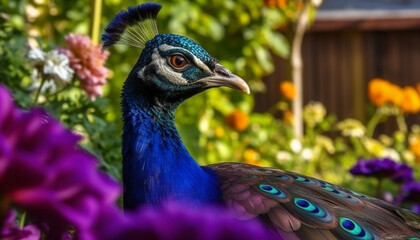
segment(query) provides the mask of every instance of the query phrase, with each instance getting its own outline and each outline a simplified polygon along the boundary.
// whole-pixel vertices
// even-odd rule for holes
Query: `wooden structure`
[[[340,9],[340,2],[350,2],[354,4],[358,2],[372,2],[374,1],[356,0],[349,1],[341,0],[324,0],[324,4],[332,3],[338,8],[328,9],[320,9],[314,24],[305,36],[303,44],[304,71],[303,76],[304,105],[312,100],[322,102],[326,107],[329,113],[335,114],[339,119],[350,118],[356,118],[362,121],[366,120],[367,84],[370,79],[377,77],[384,78],[401,86],[414,85],[420,82],[420,1],[413,1],[418,9],[410,7],[406,9],[404,4],[398,8],[386,7],[380,10],[351,8],[354,10]],[[274,58],[276,68],[275,72],[264,79],[268,91],[256,95],[256,111],[264,111],[274,104],[279,98],[278,86],[281,81],[289,79],[286,61],[278,57]],[[408,116],[408,124],[420,123],[420,114]],[[374,2],[385,2],[402,5],[402,0],[379,0]],[[392,128],[392,125],[385,128]]]

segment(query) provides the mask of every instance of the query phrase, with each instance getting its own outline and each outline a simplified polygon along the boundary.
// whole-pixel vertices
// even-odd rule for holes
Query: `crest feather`
[[[140,5],[130,7],[126,10],[123,10],[114,17],[105,29],[105,33],[102,35],[103,47],[105,48],[115,44],[124,44],[142,49],[145,47],[146,42],[152,39],[159,34],[157,28],[156,19],[157,15],[161,8],[161,5],[156,3],[145,3]]]

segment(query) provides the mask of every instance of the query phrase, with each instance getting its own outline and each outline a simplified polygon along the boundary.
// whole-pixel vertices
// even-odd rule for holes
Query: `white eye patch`
[[[205,72],[209,75],[213,75],[212,71],[209,69],[207,65],[202,62],[202,61],[189,51],[185,49],[182,50],[188,52],[189,52],[192,57],[193,57],[194,63],[196,66]],[[159,50],[162,51],[166,51],[174,49],[179,49],[179,47],[176,47],[165,44],[159,46]]]
[[[151,63],[148,65],[154,65],[156,68],[156,72],[170,81],[171,83],[179,85],[186,85],[188,84],[187,80],[182,77],[182,73],[177,71],[173,70],[173,68],[168,65],[166,57],[162,57],[160,54],[160,51],[165,51],[173,49],[179,49],[179,47],[176,47],[164,44],[158,47],[160,48],[155,49],[151,57]],[[212,71],[198,58],[191,54],[193,57],[194,65],[201,69],[209,75],[213,75]],[[144,71],[147,66],[144,66],[141,70],[136,73],[139,78],[144,78]],[[189,50],[183,49],[184,52]]]
[[[151,62],[148,66],[153,64],[156,68],[156,73],[164,77],[174,84],[181,85],[186,85],[189,83],[182,77],[182,73],[174,71],[170,66],[168,66],[166,58],[162,57],[159,53],[159,49],[154,49],[154,51],[151,57]],[[138,71],[137,75],[140,79],[144,77],[144,71],[147,66],[145,66],[139,71]]]

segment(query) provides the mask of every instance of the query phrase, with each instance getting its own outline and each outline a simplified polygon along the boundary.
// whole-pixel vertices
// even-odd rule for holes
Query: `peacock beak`
[[[219,64],[217,64],[215,69],[214,70],[215,75],[203,78],[197,82],[201,82],[205,83],[207,88],[220,87],[224,86],[227,87],[234,89],[239,90],[248,94],[250,94],[250,90],[248,85],[247,84],[243,79],[238,76],[233,74],[226,68]]]

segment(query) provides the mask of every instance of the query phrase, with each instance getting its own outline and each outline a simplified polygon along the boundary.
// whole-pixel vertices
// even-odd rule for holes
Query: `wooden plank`
[[[338,119],[352,117],[362,120],[367,118],[365,108],[368,103],[366,88],[370,79],[377,77],[386,78],[401,86],[409,85],[414,86],[420,81],[420,31],[403,30],[405,31],[351,31],[323,32],[311,32],[306,35],[303,45],[304,71],[304,104],[311,100],[320,101],[325,105],[329,112],[337,115]],[[276,71],[263,79],[267,85],[267,92],[256,95],[255,111],[265,111],[279,100],[278,85],[280,81],[287,80],[287,62],[275,56]],[[380,127],[379,131],[392,132],[395,128],[395,124],[391,121]],[[407,116],[408,124],[420,123],[420,114]]]
[[[311,32],[320,32],[343,31],[392,31],[407,30],[420,29],[420,18],[402,18],[398,19],[392,18],[385,18],[383,19],[359,19],[337,20],[316,20],[309,30]]]

